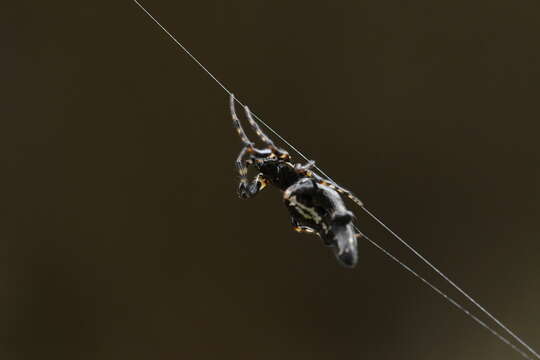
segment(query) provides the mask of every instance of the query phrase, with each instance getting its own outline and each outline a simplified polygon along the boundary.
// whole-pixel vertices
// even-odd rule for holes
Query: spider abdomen
[[[351,212],[347,210],[341,197],[336,191],[325,185],[317,184],[313,179],[307,178],[302,178],[287,189],[284,194],[284,201],[291,215],[294,224],[305,229],[310,229],[321,237],[326,245],[333,247],[336,256],[344,266],[351,267],[355,266],[357,262],[357,239],[352,222],[353,216]]]

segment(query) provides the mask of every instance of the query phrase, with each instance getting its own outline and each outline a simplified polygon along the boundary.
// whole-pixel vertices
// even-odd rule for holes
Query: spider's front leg
[[[244,199],[248,199],[254,196],[268,185],[268,181],[262,174],[258,174],[251,182],[248,182],[247,179],[241,179],[238,190],[238,194],[240,198]]]
[[[236,165],[240,179],[239,187],[237,192],[240,198],[245,199],[251,198],[255,195],[261,190],[268,185],[269,181],[260,173],[249,183],[247,176],[248,172],[247,166],[252,164],[252,159],[243,160],[247,153],[260,153],[260,150],[254,148],[250,145],[246,145],[241,151],[239,155],[236,160]]]
[[[247,154],[256,154],[260,156],[263,154],[263,151],[255,148],[245,133],[239,120],[236,114],[234,102],[235,100],[233,93],[230,96],[230,108],[233,124],[244,146],[240,152],[236,160],[236,165],[238,173],[240,177],[240,183],[238,189],[239,198],[246,199],[254,196],[268,184],[268,181],[260,174],[252,181],[248,183],[247,175],[248,171],[247,166],[252,164],[252,160],[248,159],[244,160]]]
[[[268,185],[268,180],[266,180],[262,174],[258,174],[251,182],[247,182],[247,180],[240,180],[240,185],[238,185],[238,195],[242,199],[248,199],[254,196]]]

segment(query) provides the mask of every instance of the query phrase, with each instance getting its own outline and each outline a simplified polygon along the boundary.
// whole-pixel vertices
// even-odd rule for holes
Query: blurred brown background
[[[278,191],[272,189],[247,202],[236,198],[237,177],[232,163],[241,145],[231,126],[226,94],[191,62],[130,0],[110,2],[22,1],[0,4],[2,95],[0,141],[2,165],[0,308],[0,359],[352,359],[519,359],[518,355],[364,241],[360,244],[361,264],[353,271],[341,268],[319,239],[293,233]],[[540,6],[537,1],[201,1],[148,0],[143,3],[228,86],[259,115],[310,156],[337,181],[355,191],[369,207],[535,348],[540,348],[539,170]],[[455,297],[463,300],[358,210],[359,225],[369,235]]]

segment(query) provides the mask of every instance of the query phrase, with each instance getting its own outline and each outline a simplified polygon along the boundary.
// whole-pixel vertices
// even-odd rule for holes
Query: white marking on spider
[[[307,219],[311,219],[316,223],[318,224],[322,222],[322,217],[318,214],[314,208],[309,207],[302,204],[297,201],[296,196],[293,196],[289,198],[289,200],[290,204],[296,208],[296,209],[303,217]]]

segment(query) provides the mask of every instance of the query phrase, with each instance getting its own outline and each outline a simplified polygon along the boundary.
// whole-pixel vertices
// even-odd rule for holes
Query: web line
[[[368,241],[379,250],[417,278],[432,289],[437,293],[480,325],[489,331],[501,341],[517,352],[526,359],[531,359],[527,354],[512,343],[506,338],[501,335],[460,304],[437,287],[420,275],[407,265],[401,261],[377,243],[362,233],[362,237]],[[356,230],[360,232],[356,226],[355,225]]]

